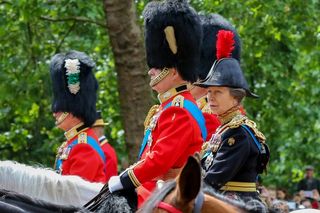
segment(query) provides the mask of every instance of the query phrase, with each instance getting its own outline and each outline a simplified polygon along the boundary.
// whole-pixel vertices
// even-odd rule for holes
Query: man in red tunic
[[[105,169],[105,157],[99,144],[98,139],[91,128],[90,128],[95,121],[96,117],[96,94],[98,86],[97,82],[92,71],[95,65],[93,61],[84,53],[76,51],[71,51],[65,54],[57,54],[52,58],[50,66],[50,72],[52,81],[53,93],[53,100],[52,107],[53,115],[56,120],[56,126],[65,131],[66,142],[63,143],[58,150],[55,167],[57,171],[63,175],[77,175],[88,181],[95,182],[106,182]]]
[[[98,140],[106,158],[105,168],[106,172],[106,181],[108,181],[112,175],[113,176],[118,175],[118,170],[117,168],[118,162],[116,153],[114,149],[109,143],[105,135],[104,130],[104,126],[107,124],[103,121],[100,110],[97,113],[97,119],[93,125],[92,127],[94,131],[98,138]]]
[[[109,181],[109,190],[112,192],[116,191],[137,188],[139,205],[144,201],[155,188],[158,180],[166,180],[175,178],[189,156],[200,150],[207,133],[203,116],[187,87],[188,82],[194,82],[197,77],[196,71],[199,60],[201,37],[202,32],[199,18],[195,11],[184,1],[172,0],[161,2],[152,2],[147,5],[144,12],[145,20],[145,40],[148,65],[150,69],[148,73],[151,79],[150,85],[158,94],[158,98],[161,104],[152,107],[145,121],[145,135],[141,147],[139,155],[139,161],[127,169],[118,176],[111,177]]]

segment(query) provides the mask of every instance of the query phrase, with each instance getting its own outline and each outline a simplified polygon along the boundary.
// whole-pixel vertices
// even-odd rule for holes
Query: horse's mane
[[[167,194],[168,195],[176,186],[176,181],[172,180],[172,181],[165,182],[161,188],[160,189],[156,189],[154,193],[152,195],[137,212],[139,213],[148,212],[153,212],[153,210],[159,202],[163,200]]]
[[[127,193],[126,191],[118,191],[120,192],[110,193],[104,200],[94,212],[99,213],[131,213],[135,212],[137,207],[136,204],[132,204],[131,198],[125,195],[123,195]],[[134,189],[132,192],[130,192],[128,193],[135,193]],[[132,201],[135,202],[137,201]]]
[[[24,194],[34,198],[44,200],[55,204],[81,206],[87,202],[99,192],[103,185],[100,183],[90,183],[77,176],[63,176],[58,174],[54,171],[52,169],[28,166],[26,165],[11,161],[0,161],[0,188]]]

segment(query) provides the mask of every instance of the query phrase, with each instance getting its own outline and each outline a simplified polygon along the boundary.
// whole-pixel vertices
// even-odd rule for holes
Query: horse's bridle
[[[174,206],[163,201],[162,201],[158,203],[157,208],[162,209],[168,212],[169,213],[182,213],[182,211]],[[204,199],[204,193],[201,191],[200,191],[197,196],[195,200],[194,208],[193,209],[193,213],[200,213],[203,205]]]

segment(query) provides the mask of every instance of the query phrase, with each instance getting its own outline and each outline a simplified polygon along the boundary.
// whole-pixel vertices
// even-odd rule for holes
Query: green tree
[[[126,110],[132,110],[129,105],[123,110],[124,104],[119,101],[128,90],[121,94],[118,81],[130,72],[120,67],[130,66],[136,67],[134,62],[126,64],[122,61],[126,54],[130,53],[129,48],[121,55],[122,48],[116,48],[116,44],[128,44],[120,40],[126,37],[121,34],[111,34],[109,15],[118,18],[122,15],[107,14],[109,9],[130,11],[130,18],[136,8],[140,29],[143,22],[141,14],[147,0],[135,0],[135,8],[131,4],[126,5],[124,0],[117,5],[118,1],[89,1],[63,0],[59,1],[15,0],[0,0],[0,81],[0,141],[1,159],[12,159],[24,162],[38,162],[52,166],[56,147],[64,140],[62,132],[55,128],[50,108],[51,98],[50,81],[48,73],[48,64],[51,56],[58,52],[76,49],[90,54],[97,63],[96,75],[100,85],[98,106],[102,111],[103,116],[110,124],[106,130],[111,144],[115,146],[120,158],[128,158],[124,134],[125,127]],[[263,176],[265,183],[293,188],[294,184],[302,177],[304,164],[312,164],[320,171],[319,163],[320,123],[319,97],[320,65],[320,22],[317,16],[320,12],[319,2],[314,0],[303,1],[293,0],[271,1],[251,0],[244,1],[232,0],[227,1],[215,0],[190,0],[195,9],[204,13],[219,13],[232,22],[242,37],[242,67],[252,88],[261,98],[257,101],[247,99],[245,105],[248,115],[254,119],[265,134],[271,150],[271,160],[268,174]],[[148,107],[144,105],[134,119],[138,122],[136,132],[140,127],[144,118],[142,114]],[[126,135],[126,141],[131,143],[130,149],[140,141],[136,139],[130,142]],[[137,94],[151,94],[144,87]],[[146,70],[144,63],[140,60],[138,68]],[[134,24],[135,17],[129,22],[119,20],[120,23]],[[143,130],[139,133],[135,133],[134,137],[138,139]],[[147,81],[145,77],[139,76],[143,83]],[[134,84],[128,83],[135,88],[139,81]],[[146,98],[149,106],[152,99]],[[142,34],[139,42],[138,47],[142,42]],[[133,107],[137,106],[135,101]]]
[[[118,92],[117,88],[116,73],[114,69],[114,63],[107,34],[102,2],[91,1],[88,8],[88,1],[35,1],[18,0],[14,1],[0,1],[0,37],[1,43],[0,50],[1,66],[0,80],[5,83],[0,85],[1,98],[0,103],[0,129],[1,133],[0,138],[1,159],[11,159],[23,162],[36,162],[52,166],[54,159],[54,153],[58,145],[65,140],[61,131],[55,128],[50,106],[52,97],[49,74],[49,60],[56,53],[74,49],[86,52],[96,61],[97,66],[96,73],[100,86],[98,108],[102,110],[103,115],[110,124],[107,128],[110,143],[116,147],[120,157],[126,157],[126,152],[122,128],[120,120]]]

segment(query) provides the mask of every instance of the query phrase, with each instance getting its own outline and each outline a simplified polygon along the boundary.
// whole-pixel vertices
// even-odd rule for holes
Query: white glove
[[[109,179],[108,183],[109,191],[112,193],[116,191],[120,190],[124,188],[120,180],[120,176],[113,176]]]

